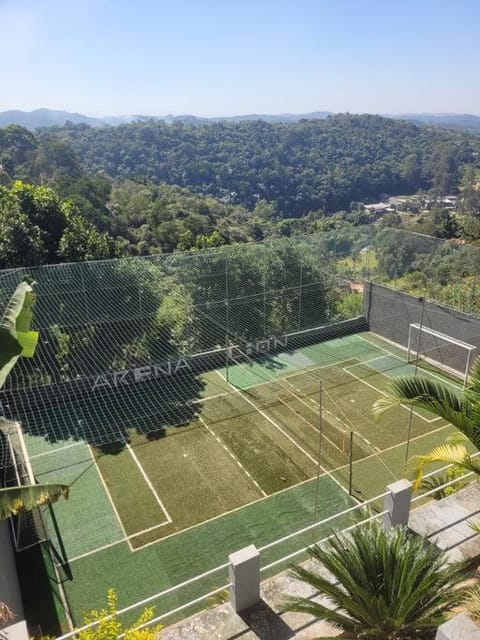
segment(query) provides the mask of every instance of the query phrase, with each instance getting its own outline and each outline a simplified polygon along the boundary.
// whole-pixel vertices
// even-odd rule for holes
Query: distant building
[[[380,203],[365,205],[365,209],[371,213],[377,215],[387,212],[389,205],[388,203],[380,202]]]

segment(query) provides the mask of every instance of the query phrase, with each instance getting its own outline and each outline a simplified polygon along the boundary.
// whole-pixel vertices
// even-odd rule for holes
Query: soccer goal
[[[476,346],[417,323],[410,323],[409,330],[407,356],[408,362],[416,362],[423,361],[445,370],[462,379],[464,388],[468,381],[468,376],[475,352],[477,348]]]

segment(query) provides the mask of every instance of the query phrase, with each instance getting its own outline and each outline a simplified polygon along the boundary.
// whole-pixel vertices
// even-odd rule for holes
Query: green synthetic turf
[[[153,493],[146,483],[142,474],[131,453],[131,449],[127,448],[114,455],[103,455],[97,449],[95,456],[99,470],[107,486],[126,534],[131,535],[148,528],[166,522],[165,514],[161,511]]]
[[[123,538],[123,534],[111,503],[102,485],[100,477],[88,446],[83,443],[75,446],[36,458],[31,461],[35,477],[39,483],[56,482],[71,484],[69,500],[60,499],[53,507],[62,541],[57,540],[49,509],[44,509],[44,516],[49,531],[53,537],[55,546],[64,545],[68,559]]]
[[[278,429],[262,415],[252,413],[215,424],[212,428],[214,431],[258,482],[263,491],[270,493],[281,490],[293,484],[307,479],[315,474],[316,466],[315,461],[308,457],[299,446]]]
[[[82,612],[92,608],[103,602],[108,588],[114,587],[119,595],[119,607],[123,607],[226,562],[228,554],[252,543],[261,546],[312,523],[314,513],[315,479],[223,516],[131,553],[124,543],[73,562],[71,566],[74,576],[73,582],[66,582],[64,586],[70,601],[76,624],[80,621]],[[319,490],[320,499],[317,520],[323,519],[341,511],[353,503],[331,478],[325,476],[320,479]],[[172,597],[162,599],[157,605],[156,614],[169,609],[228,582],[227,571],[222,572],[182,590]],[[263,566],[309,544],[314,540],[330,533],[333,525],[325,525],[315,530],[315,537],[305,533],[262,554]]]
[[[151,541],[178,531],[247,504],[263,496],[252,481],[223,447],[205,427],[199,423],[198,428],[183,431],[179,429],[175,434],[153,441],[137,435],[132,437],[131,448],[171,518],[172,522],[132,540],[132,545],[136,547]],[[159,523],[165,519],[157,502],[152,513],[151,526]],[[125,514],[126,522],[135,527],[136,512],[135,505],[131,505],[130,511]]]
[[[407,452],[406,443],[403,442],[377,455],[354,462],[352,473],[352,481],[353,495],[362,500],[372,498],[385,492],[387,484],[403,478],[407,475],[410,479],[414,477],[414,465],[409,463],[405,474],[405,460]],[[410,443],[408,455],[409,461],[413,456],[426,454],[430,450],[441,442],[449,435],[455,431],[452,426],[445,426],[439,433],[425,434],[418,438],[413,438]],[[334,472],[333,476],[345,485],[348,480],[348,468],[343,468]],[[433,471],[436,466],[430,466],[428,471]],[[382,508],[383,500],[377,507]]]

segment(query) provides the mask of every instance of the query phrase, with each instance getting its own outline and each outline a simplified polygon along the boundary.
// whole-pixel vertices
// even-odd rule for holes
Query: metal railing
[[[339,520],[346,516],[364,510],[371,504],[385,498],[390,493],[386,491],[362,503],[357,504],[342,511],[262,546],[258,550],[261,555],[272,549],[321,527]],[[174,586],[132,604],[118,611],[115,615],[120,616],[144,607],[161,598],[177,592],[183,588],[198,582],[221,571],[225,571],[231,564],[227,562]],[[158,623],[168,618],[197,605],[206,600],[227,590],[232,586],[231,581],[227,583],[157,616],[137,627],[140,630]],[[260,568],[261,574],[291,562],[295,558],[307,553],[312,544],[324,544],[334,537],[337,533],[331,533],[311,543],[268,563]],[[413,498],[411,502],[415,503],[459,482],[463,481],[473,475],[473,471],[446,482]],[[386,515],[389,510],[384,510],[360,520],[350,526],[340,529],[339,533],[346,533]],[[60,636],[57,640],[68,640],[76,636],[83,631],[91,629],[99,625],[101,621],[95,621]],[[423,476],[429,478],[447,470],[455,465],[447,465]],[[115,613],[103,618],[107,620],[113,618]],[[480,452],[470,456],[474,458],[480,456]]]

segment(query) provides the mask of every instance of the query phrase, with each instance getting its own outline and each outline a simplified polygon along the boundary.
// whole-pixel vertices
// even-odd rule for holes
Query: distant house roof
[[[378,212],[376,211],[382,211],[388,208],[389,205],[385,203],[381,202],[380,203],[370,204],[365,206],[367,207],[364,207],[370,211]]]

